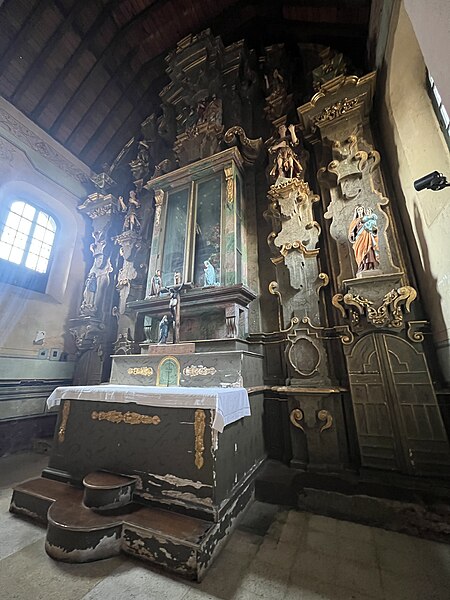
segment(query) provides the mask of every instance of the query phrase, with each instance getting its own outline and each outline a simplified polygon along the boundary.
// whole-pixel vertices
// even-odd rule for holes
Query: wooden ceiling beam
[[[36,26],[46,9],[53,4],[53,0],[39,0],[35,6],[30,12],[24,23],[17,33],[13,40],[11,41],[8,49],[0,60],[0,73],[3,73],[13,58],[21,54],[21,45],[31,37],[31,33]]]
[[[129,50],[121,63],[116,69],[114,74],[106,83],[96,96],[93,101],[89,106],[85,106],[85,113],[81,118],[67,139],[65,143],[70,146],[74,138],[82,129],[86,120],[91,112],[95,110],[96,105],[104,98],[113,87],[118,86],[122,82],[125,87],[123,94],[128,95],[129,93],[129,87],[132,87],[132,84],[127,82],[127,76],[129,77],[131,71],[131,76],[134,82],[134,76],[129,67],[130,63],[137,53],[139,48],[137,46]],[[114,111],[113,107],[110,111]]]
[[[125,25],[125,26],[118,30],[113,39],[103,50],[93,65],[91,69],[87,72],[74,93],[50,128],[50,133],[54,135],[85,88],[96,76],[99,70],[103,69],[117,48],[122,42],[124,37],[142,25],[142,19],[146,19],[151,13],[157,5],[166,3],[169,0],[153,0],[149,6],[148,6]],[[140,40],[134,39],[134,45],[138,45]]]
[[[133,89],[136,82],[140,80],[144,72],[152,71],[162,73],[164,73],[164,62],[165,52],[147,63],[143,64],[137,73],[135,73],[131,82],[123,91],[121,95],[110,109],[110,113],[114,113],[119,110],[120,106],[129,96],[129,88]],[[92,134],[89,141],[85,145],[81,151],[80,155],[84,156],[88,154],[93,144],[95,139],[99,133],[105,126],[109,118],[109,114],[105,114],[103,119]],[[158,78],[152,79],[150,77],[149,86],[153,86],[155,90],[159,90],[159,86],[155,85],[155,80]],[[166,76],[164,75],[159,77],[159,80]],[[156,91],[155,94],[159,92]]]
[[[95,160],[95,164],[100,166],[106,162],[111,163],[117,155],[123,146],[137,130],[141,122],[152,112],[149,108],[150,101],[155,99],[155,94],[154,90],[157,85],[153,80],[141,96],[137,103],[133,106],[124,120],[120,128],[116,130],[111,138],[106,143],[104,149]]]
[[[19,100],[25,91],[32,86],[34,80],[42,68],[42,64],[45,64],[48,59],[63,36],[72,26],[73,21],[83,7],[83,3],[76,0],[72,6],[69,13],[65,14],[64,10],[60,3],[54,0],[54,4],[58,9],[62,15],[63,21],[57,28],[47,42],[42,51],[38,52],[32,63],[27,70],[12,96],[10,100],[14,103]]]
[[[37,122],[41,114],[49,102],[53,95],[57,94],[58,90],[70,69],[77,64],[82,54],[90,45],[97,34],[99,29],[103,23],[111,14],[115,6],[119,4],[122,0],[112,0],[104,6],[101,12],[96,18],[87,31],[80,37],[81,41],[75,51],[53,81],[32,112],[30,117]]]

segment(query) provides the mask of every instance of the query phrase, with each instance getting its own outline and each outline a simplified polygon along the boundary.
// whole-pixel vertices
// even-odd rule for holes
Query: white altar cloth
[[[246,388],[210,388],[186,387],[132,386],[128,385],[104,384],[93,386],[66,386],[56,388],[47,399],[47,405],[49,409],[60,404],[63,399],[75,400],[100,401],[118,403],[133,403],[152,406],[164,406],[184,408],[197,408],[210,409],[214,411],[212,428],[222,433],[225,426],[251,414],[248,394]]]

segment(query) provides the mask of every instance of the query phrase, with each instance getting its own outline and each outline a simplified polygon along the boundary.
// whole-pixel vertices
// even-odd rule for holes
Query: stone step
[[[132,501],[133,494],[137,481],[137,477],[119,475],[103,471],[96,471],[85,476],[83,480],[84,490],[83,502],[87,508],[97,511],[109,511],[124,507]]]

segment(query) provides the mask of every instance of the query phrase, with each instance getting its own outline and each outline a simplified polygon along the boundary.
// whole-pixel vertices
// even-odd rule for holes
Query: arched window
[[[45,291],[57,226],[54,218],[36,206],[22,200],[15,200],[5,206],[0,213],[0,279],[11,284],[29,288],[38,291]]]
[[[429,72],[428,73],[428,84],[431,97],[434,109],[445,138],[450,148],[450,119],[441,97],[437,88],[434,81]]]

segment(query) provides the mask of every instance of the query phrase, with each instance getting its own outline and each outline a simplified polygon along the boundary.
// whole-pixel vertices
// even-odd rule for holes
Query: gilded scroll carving
[[[384,296],[382,302],[378,307],[374,306],[374,302],[362,295],[350,293],[334,295],[332,301],[333,306],[339,310],[343,318],[350,318],[353,324],[358,325],[361,316],[365,316],[368,323],[376,327],[390,327],[399,329],[404,326],[404,312],[410,312],[410,306],[417,296],[416,290],[410,286],[404,286],[397,289],[393,289]]]
[[[209,375],[213,375],[218,371],[213,367],[206,367],[202,365],[197,366],[193,365],[183,368],[183,375],[190,377],[205,376]]]
[[[304,418],[304,414],[302,410],[298,408],[291,410],[290,417],[290,422],[297,428],[305,432],[304,426],[301,422]]]
[[[65,400],[62,409],[62,414],[61,423],[58,432],[58,439],[59,443],[63,443],[65,439],[65,436],[68,418],[70,413],[70,407],[71,405],[70,400]]]
[[[140,375],[149,377],[153,375],[154,371],[151,367],[135,367],[133,368],[128,368],[127,373],[130,375]]]
[[[319,421],[324,422],[324,423],[320,428],[319,433],[321,433],[332,427],[333,423],[333,418],[329,411],[322,409],[317,413],[317,417]]]
[[[156,415],[154,416],[143,415],[139,413],[128,411],[124,413],[119,411],[92,411],[91,416],[92,420],[107,421],[116,424],[124,423],[131,425],[149,424],[154,425],[158,425],[161,421],[160,417]]]
[[[351,110],[357,106],[358,102],[360,102],[359,98],[353,98],[351,99],[345,98],[326,107],[317,115],[312,118],[312,121],[316,126],[326,121],[332,121],[344,115]]]
[[[195,444],[195,464],[197,469],[201,469],[204,464],[204,460],[203,453],[205,448],[204,445],[205,419],[205,411],[201,409],[197,409],[195,412],[194,422]]]

